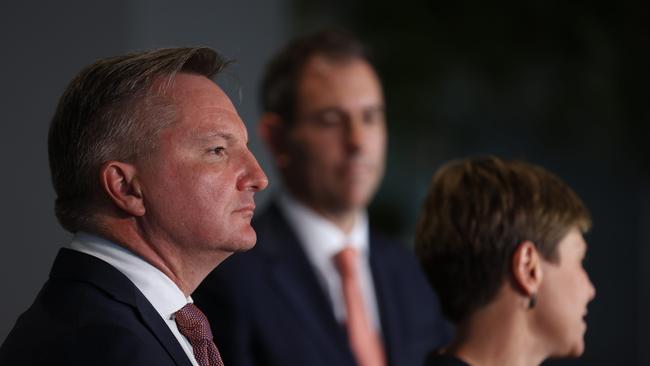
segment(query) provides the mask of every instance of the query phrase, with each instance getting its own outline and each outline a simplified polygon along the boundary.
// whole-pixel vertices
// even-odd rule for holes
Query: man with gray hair
[[[57,195],[56,214],[62,226],[75,235],[72,242],[57,254],[49,279],[30,308],[22,315],[0,349],[1,365],[219,365],[223,364],[204,315],[192,302],[191,294],[208,273],[234,252],[250,249],[256,243],[256,235],[250,224],[254,209],[254,193],[267,187],[267,178],[247,146],[247,131],[229,98],[211,79],[227,64],[212,50],[207,48],[177,48],[158,50],[103,59],[85,68],[71,83],[62,96],[50,127],[49,155],[53,184]]]

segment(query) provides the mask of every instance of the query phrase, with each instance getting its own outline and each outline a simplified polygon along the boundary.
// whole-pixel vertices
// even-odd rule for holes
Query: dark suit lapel
[[[293,268],[278,265],[274,267],[273,273],[277,288],[287,301],[288,305],[292,308],[300,322],[310,329],[304,334],[313,334],[317,341],[324,346],[324,349],[331,349],[332,352],[340,348],[340,343],[345,334],[337,323],[330,308],[323,309],[322,290],[318,287],[318,283],[308,278],[313,275],[294,267]]]
[[[328,298],[307,258],[305,253],[296,236],[285,220],[281,212],[275,205],[271,205],[266,213],[264,222],[256,227],[259,236],[264,238],[265,243],[263,250],[271,257],[272,265],[273,281],[280,294],[284,297],[300,322],[308,328],[305,334],[320,344],[323,350],[323,358],[336,356],[337,364],[349,364],[352,360],[352,354],[341,350],[348,350],[347,337],[344,328],[339,325],[335,318]]]
[[[399,344],[400,317],[400,311],[398,303],[395,297],[399,292],[395,287],[392,280],[392,267],[390,261],[390,254],[384,253],[384,248],[380,240],[371,235],[370,240],[370,267],[373,279],[379,312],[385,349],[387,355],[388,363],[394,365],[399,364],[399,360],[395,360],[393,355],[398,348],[404,346]]]
[[[146,298],[140,292],[137,301],[137,308],[141,315],[143,322],[152,332],[174,360],[177,365],[191,366],[192,364],[187,355],[184,351],[176,338],[160,315]]]
[[[66,248],[60,250],[51,273],[51,278],[58,278],[71,279],[89,283],[102,290],[118,301],[135,308],[141,316],[144,326],[150,330],[175,362],[178,366],[192,366],[191,362],[167,325],[152,305],[127,277],[109,264],[95,257]]]

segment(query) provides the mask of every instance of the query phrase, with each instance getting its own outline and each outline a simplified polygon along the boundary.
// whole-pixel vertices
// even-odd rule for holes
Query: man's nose
[[[352,152],[360,151],[363,145],[365,132],[363,122],[360,118],[351,118],[348,123],[345,136],[347,149]]]
[[[238,190],[244,191],[245,190],[255,192],[263,190],[268,186],[268,179],[252,152],[247,151],[244,161],[245,167],[245,171],[238,183]]]

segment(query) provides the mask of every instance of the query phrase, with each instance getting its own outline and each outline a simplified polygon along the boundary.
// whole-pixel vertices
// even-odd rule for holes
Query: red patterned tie
[[[341,277],[342,289],[345,300],[347,313],[347,326],[349,342],[358,364],[361,366],[382,366],[386,365],[384,350],[381,340],[371,323],[364,302],[359,281],[357,262],[357,251],[351,247],[347,247],[334,256],[334,260]]]
[[[212,334],[208,320],[201,310],[192,303],[189,303],[175,313],[175,320],[179,330],[189,341],[193,348],[194,356],[200,366],[223,366],[219,351],[214,343]]]

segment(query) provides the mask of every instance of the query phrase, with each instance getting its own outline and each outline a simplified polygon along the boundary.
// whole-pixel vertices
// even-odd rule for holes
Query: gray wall
[[[169,46],[206,45],[215,48],[226,57],[238,61],[219,81],[230,95],[250,129],[258,115],[257,84],[264,64],[275,50],[288,39],[287,5],[285,0],[224,0],[205,2],[157,0],[91,2],[78,0],[55,2],[3,2],[0,6],[0,37],[3,48],[0,66],[2,122],[0,126],[0,191],[2,195],[0,210],[0,225],[2,236],[0,255],[0,344],[4,340],[19,314],[29,306],[47,277],[53,259],[59,247],[69,241],[70,235],[59,227],[53,213],[54,192],[51,186],[47,161],[47,129],[58,99],[67,84],[82,67],[101,57],[138,50]],[[257,155],[263,155],[254,133],[250,131],[252,148]]]

